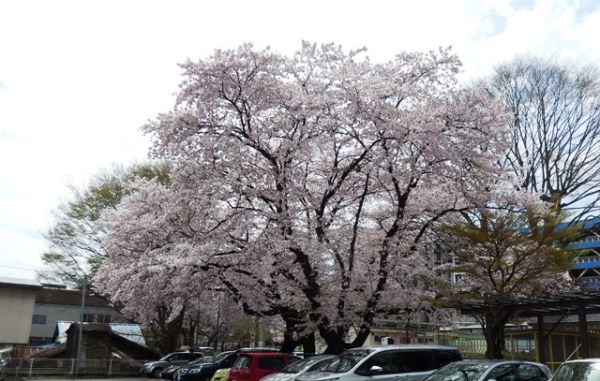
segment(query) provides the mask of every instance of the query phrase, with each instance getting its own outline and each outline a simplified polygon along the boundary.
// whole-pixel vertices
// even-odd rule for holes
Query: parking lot
[[[112,377],[104,378],[49,378],[33,378],[21,377],[15,378],[7,377],[5,381],[32,381],[30,380],[43,381],[47,380],[56,381],[148,381],[148,378],[135,377],[123,378],[116,378]]]

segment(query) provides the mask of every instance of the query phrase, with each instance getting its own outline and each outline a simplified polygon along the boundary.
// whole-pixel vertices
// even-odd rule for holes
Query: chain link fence
[[[30,378],[48,376],[105,376],[109,377],[120,376],[139,376],[141,366],[147,360],[115,359],[90,359],[80,360],[79,367],[75,358],[12,358],[7,360],[6,368],[8,377],[13,378],[20,378],[25,377]]]

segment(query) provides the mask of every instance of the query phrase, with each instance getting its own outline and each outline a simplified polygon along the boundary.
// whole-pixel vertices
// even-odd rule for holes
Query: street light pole
[[[83,330],[84,313],[85,307],[85,298],[87,282],[87,276],[88,275],[84,274],[81,300],[80,321],[78,325],[78,338],[76,356],[76,367],[75,371],[77,376],[79,374],[80,362],[81,349]]]

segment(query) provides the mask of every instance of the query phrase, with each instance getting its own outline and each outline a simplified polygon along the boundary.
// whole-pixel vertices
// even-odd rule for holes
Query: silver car
[[[596,381],[600,380],[600,358],[591,358],[589,359],[573,360],[567,361],[561,364],[555,373],[551,381]]]
[[[423,380],[426,381],[531,381],[546,381],[552,377],[552,372],[546,365],[534,362],[513,360],[465,360],[451,363],[439,369]]]
[[[318,371],[301,374],[294,379],[297,381],[419,381],[430,374],[436,369],[454,361],[462,360],[462,356],[456,348],[434,345],[405,344],[407,345],[394,345],[375,347],[366,347],[350,349],[339,355],[326,366]]]
[[[0,381],[4,381],[6,378],[6,371],[7,363],[5,359],[0,356]]]
[[[314,355],[295,362],[289,365],[277,372],[266,376],[261,379],[261,381],[287,381],[294,380],[297,376],[306,372],[318,371],[321,368],[327,365],[331,360],[335,358],[335,355]]]

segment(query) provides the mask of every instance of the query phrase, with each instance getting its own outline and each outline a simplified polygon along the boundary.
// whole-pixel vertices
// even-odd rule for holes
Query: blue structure
[[[585,250],[580,256],[576,258],[569,272],[572,278],[581,283],[588,288],[595,289],[600,289],[600,216],[598,217],[592,217],[578,223],[576,227],[582,231],[584,235],[580,240],[569,245],[569,249],[574,250]]]

